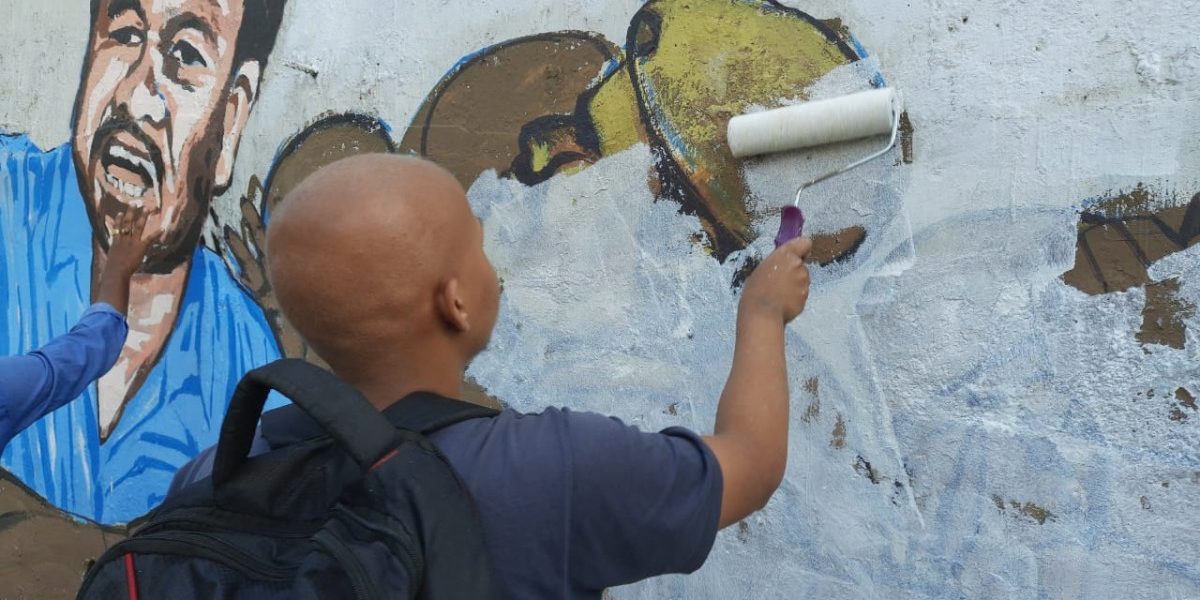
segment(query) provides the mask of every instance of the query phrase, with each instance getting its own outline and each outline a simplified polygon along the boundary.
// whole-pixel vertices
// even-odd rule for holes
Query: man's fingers
[[[116,222],[116,234],[123,237],[130,235],[135,223],[133,212],[132,210],[126,210],[118,215]]]
[[[798,237],[786,243],[784,247],[802,258],[806,256],[812,249],[812,240],[807,237]]]

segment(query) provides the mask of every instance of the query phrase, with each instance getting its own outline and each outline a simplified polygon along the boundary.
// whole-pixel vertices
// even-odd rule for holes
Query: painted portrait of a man
[[[126,522],[159,503],[175,470],[215,440],[229,396],[243,371],[279,356],[276,341],[257,304],[236,281],[217,254],[198,244],[214,198],[229,187],[239,144],[259,92],[263,74],[283,17],[285,0],[91,0],[89,36],[72,121],[72,139],[45,152],[24,135],[0,133],[0,237],[6,250],[0,261],[0,352],[18,354],[66,330],[91,299],[95,278],[104,265],[115,216],[131,207],[146,211],[150,244],[130,293],[128,340],[114,369],[75,401],[45,418],[14,439],[4,453],[0,464],[54,505],[82,517],[108,523]]]

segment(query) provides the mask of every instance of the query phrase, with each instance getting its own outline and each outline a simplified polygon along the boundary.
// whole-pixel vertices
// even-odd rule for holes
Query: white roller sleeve
[[[733,117],[728,123],[727,138],[734,157],[752,156],[874,136],[890,132],[893,125],[893,108],[896,102],[894,89],[882,88],[863,92]]]

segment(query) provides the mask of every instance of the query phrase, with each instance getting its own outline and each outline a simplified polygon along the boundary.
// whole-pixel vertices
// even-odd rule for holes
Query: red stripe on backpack
[[[126,553],[124,559],[126,570],[126,576],[129,600],[138,600],[136,573],[134,565],[133,557],[131,553]]]

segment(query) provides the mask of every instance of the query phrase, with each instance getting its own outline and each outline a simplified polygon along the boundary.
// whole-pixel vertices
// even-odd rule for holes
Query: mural
[[[0,180],[0,228],[3,246],[0,343],[5,354],[22,353],[65,331],[90,302],[93,282],[103,263],[114,215],[130,205],[148,210],[147,234],[154,238],[131,293],[128,340],[115,368],[77,401],[48,416],[14,439],[3,454],[3,466],[56,506],[81,517],[105,523],[122,523],[142,514],[160,501],[175,470],[213,441],[233,386],[246,369],[279,356],[275,339],[260,309],[212,251],[197,245],[212,199],[229,187],[240,139],[251,113],[283,13],[284,2],[261,0],[217,5],[200,1],[96,0],[91,3],[91,25],[69,143],[42,152],[25,135],[0,136]]]
[[[809,86],[834,69],[859,61],[866,53],[838,21],[825,22],[771,0],[729,3],[649,1],[633,16],[622,48],[593,33],[576,31],[542,34],[504,42],[464,58],[435,88],[420,109],[400,145],[401,150],[421,154],[449,167],[466,187],[489,168],[527,185],[536,185],[559,173],[572,173],[638,144],[648,144],[655,156],[654,169],[646,176],[657,197],[678,203],[681,212],[699,217],[707,251],[722,262],[757,238],[750,187],[723,139],[729,118],[753,108],[773,108],[786,101],[806,100]],[[814,259],[825,265],[855,253],[867,233],[861,223],[814,237]],[[862,84],[883,85],[882,76],[868,72]]]
[[[1192,174],[1200,162],[1176,100],[1194,97],[1194,31],[1175,31],[1200,14],[1142,15],[1148,34],[1130,33],[1124,2],[1100,0],[1068,23],[1051,7],[1020,22],[1006,7],[947,2],[826,7],[771,0],[673,0],[523,4],[347,2],[345,9],[279,0],[93,0],[69,139],[48,151],[41,113],[17,99],[0,101],[0,352],[20,353],[67,329],[90,300],[93,273],[102,267],[112,213],[128,204],[147,207],[156,238],[132,299],[131,338],[114,373],[15,440],[0,460],[0,565],[0,588],[31,598],[68,596],[87,561],[125,532],[125,525],[159,502],[176,467],[213,441],[233,385],[245,369],[283,354],[322,363],[282,316],[265,272],[264,230],[277,206],[303,177],[338,158],[368,151],[429,156],[455,173],[485,224],[487,249],[506,285],[493,347],[469,367],[464,393],[476,401],[535,411],[550,402],[612,414],[647,429],[678,425],[707,430],[726,374],[740,283],[771,247],[779,212],[799,181],[865,153],[872,141],[737,161],[724,146],[725,123],[734,114],[895,84],[907,97],[899,149],[801,198],[814,240],[813,293],[805,316],[786,334],[793,407],[788,478],[767,509],[721,535],[709,565],[687,578],[668,577],[609,592],[613,598],[976,597],[1127,598],[1191,597],[1200,587],[1194,560],[1198,367],[1200,197]],[[1042,49],[1074,38],[1110,54]],[[1053,86],[1057,67],[1094,78]],[[1133,53],[1139,64],[1130,76],[1111,56]],[[1031,22],[1060,23],[1049,43]],[[21,0],[17,11],[38,15],[43,3]],[[0,65],[0,85],[13,79],[11,62]],[[1009,113],[1040,114],[1035,127]]]

